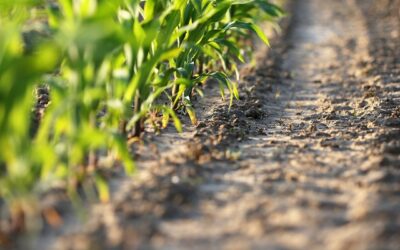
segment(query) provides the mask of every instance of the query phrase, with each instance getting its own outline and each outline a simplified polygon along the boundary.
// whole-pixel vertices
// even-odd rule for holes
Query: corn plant
[[[31,120],[30,116],[34,98],[33,94],[35,85],[42,80],[44,75],[54,71],[60,56],[57,46],[49,41],[43,42],[28,52],[23,41],[22,32],[24,24],[30,17],[30,10],[33,6],[29,3],[15,2],[17,3],[0,2],[0,103],[0,145],[2,149],[0,153],[0,189],[1,199],[6,201],[11,209],[9,215],[12,219],[15,230],[21,227],[21,214],[31,211],[35,204],[28,204],[26,200],[31,200],[31,194],[38,190],[37,185],[41,177],[43,167],[47,162],[46,149],[34,142],[30,135]]]
[[[237,64],[243,62],[249,49],[246,45],[252,34],[256,34],[266,45],[270,44],[254,18],[272,21],[283,15],[283,10],[266,0],[116,0],[112,1],[102,0],[14,1],[0,0],[0,147],[0,196],[8,202],[45,189],[56,181],[63,181],[71,192],[87,178],[92,178],[97,185],[101,200],[109,200],[107,186],[98,168],[99,157],[109,157],[115,162],[121,162],[129,175],[135,168],[127,146],[127,135],[139,136],[149,115],[162,117],[162,126],[166,127],[171,118],[178,132],[182,129],[176,110],[185,110],[195,124],[196,116],[191,100],[194,93],[202,94],[201,87],[208,79],[213,79],[219,84],[221,96],[225,98],[225,88],[230,92],[229,104],[239,97],[236,81],[230,76],[238,72]],[[34,136],[29,133],[30,126],[29,117],[33,104],[35,87],[45,82],[50,88],[50,102]],[[29,40],[24,42],[22,32],[32,19],[32,10],[40,10],[40,17],[47,26],[50,35],[27,46]]]

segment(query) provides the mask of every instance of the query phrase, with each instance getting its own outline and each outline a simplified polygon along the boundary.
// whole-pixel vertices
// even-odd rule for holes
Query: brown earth
[[[117,171],[111,179],[112,201],[106,204],[89,204],[85,223],[80,223],[77,218],[64,218],[65,225],[57,230],[45,229],[37,241],[19,247],[26,249],[279,249],[400,249],[400,0],[299,0],[289,4],[290,18],[284,21],[282,33],[274,38],[272,48],[260,56],[257,69],[243,69],[244,78],[241,84],[241,99],[229,110],[227,104],[214,94],[213,86],[206,87],[209,98],[196,101],[200,121],[196,128],[187,124],[184,133],[178,134],[170,127],[157,136],[148,132],[142,143],[133,145],[139,169],[137,176],[129,178]]]

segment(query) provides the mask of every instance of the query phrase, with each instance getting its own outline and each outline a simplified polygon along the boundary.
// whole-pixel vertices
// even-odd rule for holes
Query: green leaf
[[[108,202],[110,199],[110,193],[108,185],[105,179],[101,176],[97,174],[95,177],[95,181],[97,190],[99,194],[100,201],[103,202]]]
[[[155,0],[147,0],[145,1],[144,14],[145,19],[144,21],[146,22],[153,19],[154,15],[155,7]]]
[[[264,12],[273,17],[281,17],[285,15],[285,11],[283,9],[276,5],[269,2],[265,2],[264,0],[258,0],[254,2],[264,11]]]
[[[250,30],[256,33],[259,38],[268,46],[270,46],[269,40],[268,39],[262,30],[259,26],[253,23],[244,22],[240,21],[233,21],[229,23],[222,29],[226,31],[231,29],[233,28],[237,28]]]
[[[118,157],[122,160],[123,164],[126,174],[131,175],[133,174],[136,168],[134,161],[132,159],[127,147],[127,143],[125,139],[120,135],[115,134],[113,140],[113,145],[112,145],[117,151]]]
[[[187,113],[188,111],[188,114],[193,125],[197,124],[197,117],[194,109],[191,105],[187,105],[185,106]]]
[[[169,107],[165,106],[164,106],[161,108],[165,111],[164,112],[168,113],[170,117],[172,117],[176,130],[180,133],[183,131],[182,126],[182,125],[174,110]]]

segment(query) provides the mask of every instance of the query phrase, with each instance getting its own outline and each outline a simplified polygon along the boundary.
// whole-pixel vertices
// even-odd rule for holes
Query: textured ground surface
[[[235,103],[230,112],[225,104],[216,97],[198,101],[201,123],[195,128],[187,126],[185,134],[178,135],[171,130],[164,131],[161,136],[148,135],[142,145],[135,145],[140,171],[134,181],[118,174],[112,179],[113,201],[108,204],[93,204],[89,210],[86,224],[70,222],[51,236],[42,238],[38,248],[63,249],[310,249],[400,249],[400,0],[298,0],[290,6],[292,15],[280,36],[275,39],[271,50],[260,58],[257,69],[246,72],[241,86],[242,100]]]

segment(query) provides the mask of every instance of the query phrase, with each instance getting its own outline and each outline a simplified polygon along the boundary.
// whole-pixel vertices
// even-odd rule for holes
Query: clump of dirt
[[[40,123],[44,115],[45,110],[47,107],[50,101],[49,90],[48,86],[40,86],[35,89],[35,104],[33,108],[32,109],[31,126],[30,131],[30,135],[33,137],[36,133]]]

